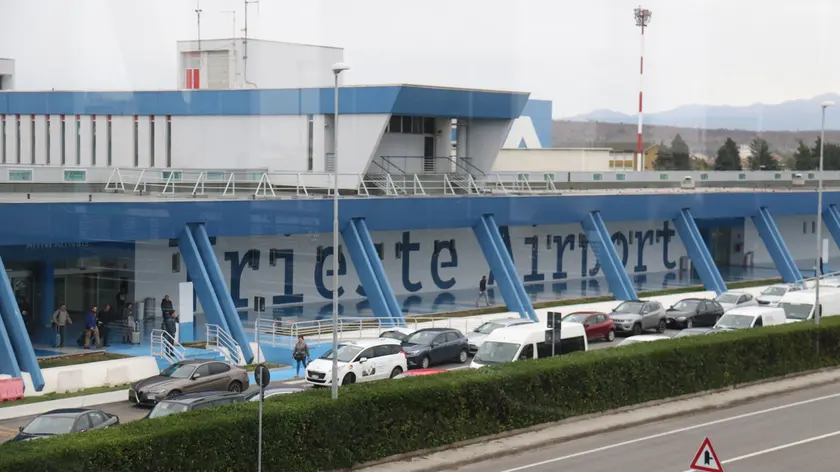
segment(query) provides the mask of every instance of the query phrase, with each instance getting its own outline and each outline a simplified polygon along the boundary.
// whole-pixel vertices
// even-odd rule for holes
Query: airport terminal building
[[[177,90],[136,92],[0,91],[0,211],[6,224],[0,234],[0,373],[18,376],[25,371],[37,390],[44,386],[35,357],[50,349],[54,333],[49,320],[62,301],[78,319],[94,305],[122,310],[131,301],[141,321],[146,352],[151,330],[161,325],[160,300],[167,294],[181,315],[180,340],[203,339],[208,324],[228,333],[248,363],[255,357],[250,345],[261,323],[325,319],[332,315],[332,257],[339,257],[340,316],[375,318],[399,325],[407,314],[444,312],[475,307],[479,278],[489,274],[492,302],[536,320],[533,302],[610,293],[620,299],[635,299],[638,291],[699,284],[722,293],[728,280],[780,277],[793,282],[814,271],[816,175],[776,172],[493,173],[492,168],[502,148],[551,147],[551,103],[533,99],[529,93],[407,85],[340,86],[337,110],[329,65],[342,59],[341,49],[263,44],[265,61],[297,58],[294,77],[255,66],[266,77],[241,78],[237,41],[204,42],[198,53],[189,42],[178,44],[180,69]],[[826,192],[825,233],[840,239],[840,193]],[[336,164],[340,197],[338,250],[332,246],[332,187]],[[239,88],[245,79],[277,87]],[[832,242],[825,261],[829,266],[840,250]],[[825,173],[828,184],[840,182],[838,173]]]

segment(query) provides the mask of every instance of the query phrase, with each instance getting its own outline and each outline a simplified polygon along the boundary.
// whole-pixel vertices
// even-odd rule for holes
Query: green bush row
[[[339,401],[332,401],[328,391],[305,392],[266,402],[264,414],[264,471],[298,471],[335,470],[397,454],[630,405],[840,364],[840,317],[826,318],[820,327],[805,323],[645,343],[619,348],[577,353],[566,356],[416,378],[342,387]],[[0,446],[0,471],[36,470],[45,472],[94,471],[223,471],[246,470],[256,466],[257,442],[257,405],[242,404],[213,410],[204,410],[156,420],[139,421],[107,430]]]

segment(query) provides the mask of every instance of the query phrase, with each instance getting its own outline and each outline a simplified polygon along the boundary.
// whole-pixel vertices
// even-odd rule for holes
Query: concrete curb
[[[840,382],[840,368],[828,368],[784,376],[726,388],[681,396],[568,419],[559,422],[544,424],[430,449],[411,452],[356,466],[346,470],[377,472],[393,471],[408,472],[438,472],[546,447],[559,443],[693,414],[732,407],[770,397]],[[669,404],[673,411],[647,415],[644,419],[621,418],[621,414],[640,413]],[[513,442],[527,434],[529,439],[521,444],[499,444],[506,440]],[[598,425],[590,420],[599,419],[613,419],[612,424]],[[541,439],[533,438],[533,433],[539,433],[545,437]],[[464,450],[458,457],[451,453],[456,450]],[[451,454],[452,458],[442,457]]]
[[[34,415],[38,415],[55,409],[70,408],[84,408],[93,405],[118,402],[127,401],[128,397],[128,389],[109,392],[53,400],[0,408],[0,420],[5,420]]]

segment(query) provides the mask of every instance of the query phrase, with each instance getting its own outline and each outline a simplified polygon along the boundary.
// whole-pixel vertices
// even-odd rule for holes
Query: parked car
[[[446,369],[427,368],[429,369],[416,369],[407,371],[395,377],[395,379],[423,376],[432,375],[448,372]]]
[[[614,322],[616,333],[625,334],[639,335],[646,330],[655,330],[660,333],[665,331],[667,322],[664,309],[660,303],[656,301],[649,301],[636,300],[632,301],[626,301],[617,306],[610,315]]]
[[[668,335],[656,335],[637,335],[628,337],[622,340],[618,345],[619,347],[644,342],[649,342],[663,340],[671,339]]]
[[[562,322],[583,324],[588,340],[601,339],[611,343],[615,338],[615,327],[613,319],[605,313],[597,312],[577,312],[569,314],[562,318]]]
[[[187,393],[192,393],[214,391],[227,391],[238,393],[245,391],[249,386],[249,377],[246,370],[238,366],[219,361],[203,359],[193,359],[180,361],[167,367],[157,375],[135,383],[129,389],[128,398],[131,403],[153,405],[169,397]]]
[[[715,301],[719,303],[723,308],[725,312],[736,307],[757,306],[758,303],[753,295],[742,291],[727,291],[715,298]]]
[[[815,312],[816,294],[814,289],[808,289],[788,293],[775,305],[784,310],[788,323],[798,322],[813,319]],[[826,317],[840,315],[840,289],[823,287],[820,291],[820,298],[821,316]]]
[[[387,338],[378,338],[374,339],[364,339],[349,341],[343,341],[338,345],[337,354],[338,367],[337,378],[341,386],[358,382],[366,382],[396,377],[407,369],[406,355],[402,348],[400,341]],[[306,366],[306,382],[314,386],[327,386],[332,384],[333,350],[331,349]]]
[[[396,327],[383,332],[379,336],[380,338],[395,339],[402,342],[414,331],[406,328]]]
[[[146,419],[153,419],[182,413],[189,411],[222,406],[246,401],[245,395],[237,392],[217,391],[219,392],[210,392],[190,393],[168,398],[157,403],[157,405],[147,414]]]
[[[786,324],[787,320],[784,309],[777,307],[768,307],[748,306],[730,310],[721,317],[714,327],[717,330],[730,330]]]
[[[462,364],[467,362],[469,355],[469,343],[467,339],[460,331],[449,328],[429,328],[419,330],[409,336],[402,344],[407,356],[408,366],[413,367],[428,368],[432,365],[456,361]]]
[[[296,387],[272,387],[265,389],[263,398],[266,399],[273,397],[306,391],[306,388]],[[260,390],[256,390],[245,394],[245,401],[254,402],[258,402],[260,397],[259,396]]]
[[[673,337],[674,339],[679,338],[695,336],[702,335],[712,334],[719,331],[712,328],[705,327],[707,328],[687,328],[682,330]]]
[[[24,441],[67,434],[106,428],[119,424],[119,419],[116,415],[112,415],[99,410],[85,409],[56,409],[43,414],[35,418],[26,425],[19,428],[19,433],[8,442]]]
[[[473,354],[477,352],[482,343],[486,340],[488,335],[497,329],[510,326],[514,326],[533,323],[531,320],[519,318],[509,318],[505,319],[499,319],[485,322],[471,332],[466,335],[469,343],[469,352]]]
[[[588,350],[588,343],[583,325],[579,323],[561,323],[560,337],[553,337],[547,340],[547,331],[545,325],[534,323],[503,328],[493,332],[479,350],[471,362],[470,367],[477,369],[485,366],[534,359],[540,359]]]
[[[670,328],[692,328],[697,325],[704,326],[713,326],[724,313],[723,307],[717,301],[694,298],[688,298],[680,301],[666,311],[667,325]]]
[[[756,300],[759,305],[765,305],[776,306],[778,303],[786,294],[801,291],[802,287],[798,285],[786,284],[778,284],[767,287],[756,299]]]

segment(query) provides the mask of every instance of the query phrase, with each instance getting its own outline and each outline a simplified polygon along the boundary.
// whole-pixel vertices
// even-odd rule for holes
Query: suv
[[[168,398],[159,402],[149,413],[145,418],[149,419],[162,417],[194,410],[209,408],[238,403],[246,401],[246,396],[242,393],[219,391],[221,392],[213,392],[191,393]]]
[[[660,303],[656,301],[633,300],[624,302],[614,309],[610,315],[614,322],[615,329],[617,333],[639,335],[646,330],[655,330],[660,333],[664,332],[666,328],[666,312]]]
[[[433,365],[456,361],[462,364],[466,363],[469,357],[469,341],[459,330],[448,328],[430,328],[419,330],[413,333],[404,340],[402,344],[405,351],[409,366],[419,367],[425,369]]]
[[[406,356],[398,340],[385,338],[340,341],[337,352],[338,369],[337,378],[341,385],[373,381],[382,379],[393,378],[407,370]],[[331,348],[325,354],[309,363],[306,368],[306,381],[313,386],[324,386],[331,385],[332,377],[333,353]]]

